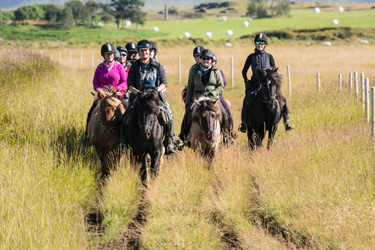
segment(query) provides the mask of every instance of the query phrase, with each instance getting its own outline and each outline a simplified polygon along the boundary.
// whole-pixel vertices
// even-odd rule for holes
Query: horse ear
[[[216,100],[212,101],[213,105],[217,105],[217,104],[219,100],[220,99],[214,99]]]
[[[97,93],[98,98],[99,100],[104,98],[105,96],[105,94],[103,90],[99,90]]]
[[[91,92],[92,96],[93,96],[94,100],[98,100],[98,92]]]

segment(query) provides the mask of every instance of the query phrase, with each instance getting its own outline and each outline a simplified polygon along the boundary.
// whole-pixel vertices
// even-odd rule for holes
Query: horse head
[[[259,68],[257,70],[257,81],[260,83],[261,87],[261,94],[263,102],[267,104],[270,109],[274,109],[277,103],[277,99],[280,99],[281,93],[281,78],[277,71],[278,71],[278,68],[270,68],[263,70]]]
[[[219,104],[219,99],[204,97],[194,101],[196,106],[195,111],[193,118],[193,121],[196,121],[199,125],[206,137],[206,141],[211,141],[215,139],[215,132],[222,118],[221,110]]]
[[[157,117],[160,113],[161,107],[159,99],[159,94],[157,90],[147,90],[138,94],[138,107],[137,111],[138,115],[138,124],[140,128],[140,135],[146,139],[150,139],[152,134],[152,130],[154,126],[154,123],[158,121]]]
[[[98,102],[100,113],[100,117],[103,127],[112,127],[115,125],[115,121],[121,119],[122,115],[125,111],[125,109],[122,104],[120,100],[118,98],[119,94],[112,88],[108,88],[108,89],[101,90],[93,94],[95,99],[99,100],[99,104]]]

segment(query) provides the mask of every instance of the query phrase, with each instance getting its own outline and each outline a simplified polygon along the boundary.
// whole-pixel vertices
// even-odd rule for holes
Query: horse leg
[[[156,177],[158,173],[158,169],[160,161],[161,155],[161,154],[160,150],[156,150],[153,154],[151,158],[151,160],[150,169],[153,175],[153,177]]]
[[[247,136],[248,134],[248,142],[251,149],[252,150],[254,150],[256,145],[256,134],[254,130],[250,127],[248,127]]]
[[[268,140],[267,149],[270,149],[271,145],[272,147],[274,137],[276,133],[278,125],[279,124],[275,124],[268,132]]]
[[[142,164],[140,170],[140,174],[142,183],[145,185],[147,180],[147,159],[146,154],[144,154],[140,157],[142,158],[141,161]]]

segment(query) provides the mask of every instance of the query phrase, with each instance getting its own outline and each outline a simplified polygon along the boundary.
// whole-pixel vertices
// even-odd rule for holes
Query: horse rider
[[[128,113],[125,118],[125,124],[132,124],[134,121],[134,112],[131,105],[135,102],[136,93],[150,88],[155,89],[159,92],[159,97],[162,105],[167,113],[170,122],[165,126],[166,136],[165,135],[164,145],[166,149],[166,155],[171,155],[176,153],[175,148],[176,148],[174,138],[174,121],[170,107],[164,95],[164,92],[167,87],[167,83],[166,70],[164,65],[150,58],[150,54],[151,44],[149,40],[141,40],[137,43],[137,47],[140,58],[131,65],[128,76],[128,88],[131,92]]]
[[[223,93],[222,92],[219,96],[221,104],[222,104],[225,109],[228,121],[229,128],[231,138],[235,139],[237,136],[237,135],[233,133],[233,117],[228,104],[223,95]],[[224,90],[226,87],[226,79],[224,73],[221,69],[219,69],[224,82]],[[212,65],[215,66],[216,66],[217,62],[217,56],[214,54]],[[232,142],[234,142],[233,140]]]
[[[256,81],[257,68],[264,69],[271,68],[275,68],[276,66],[273,56],[265,51],[266,45],[268,45],[268,39],[267,35],[263,33],[260,33],[255,36],[254,40],[255,46],[255,52],[249,55],[247,58],[242,71],[242,75],[245,83],[245,97],[243,102],[243,106],[241,114],[241,123],[238,129],[242,132],[246,134],[247,127],[246,123],[248,111],[246,103],[252,92],[258,87]],[[288,131],[292,130],[294,128],[293,124],[289,121],[289,110],[286,99],[283,95],[282,97],[284,100],[284,105],[282,108],[282,114],[284,122],[285,130]],[[248,80],[247,75],[248,70],[251,65],[252,75],[250,80]]]
[[[158,59],[156,59],[158,51],[157,48],[157,43],[153,41],[150,41],[151,45],[150,54],[150,58],[154,59],[155,61]]]
[[[212,65],[213,59],[215,56],[211,50],[207,49],[202,49],[200,56],[200,64],[194,64],[190,69],[189,73],[188,84],[186,92],[185,105],[185,114],[182,122],[180,135],[179,136],[182,141],[185,141],[189,132],[191,124],[191,113],[192,106],[194,102],[193,99],[197,99],[202,96],[212,97],[218,99],[224,88],[224,81],[219,69],[216,66]],[[224,118],[226,112],[223,112],[223,120],[225,124],[224,128],[230,136],[230,129],[229,124],[226,124],[228,120]],[[220,105],[222,112],[223,110],[222,104]]]
[[[96,92],[102,91],[105,88],[111,87],[118,92],[121,92],[120,99],[126,108],[127,101],[125,100],[127,95],[127,76],[123,67],[118,63],[114,60],[116,51],[115,47],[111,43],[107,43],[102,45],[101,50],[101,54],[105,60],[98,65],[95,71],[93,81],[93,87]],[[88,138],[87,133],[87,127],[91,117],[93,111],[97,105],[97,101],[94,101],[90,110],[87,117],[86,126],[86,130],[84,135],[82,139],[83,142],[87,142]]]
[[[198,66],[201,62],[200,58],[200,54],[202,51],[202,50],[206,49],[202,46],[198,46],[194,48],[193,53],[193,57],[196,62],[197,65],[198,63]]]
[[[131,64],[137,60],[136,58],[138,53],[137,47],[135,43],[134,42],[130,42],[126,44],[125,47],[126,48],[128,52],[127,57],[127,61]]]
[[[119,46],[115,49],[119,52],[120,55],[117,61],[123,66],[126,73],[127,75],[130,68],[131,63],[127,61],[127,58],[128,52],[125,46]]]

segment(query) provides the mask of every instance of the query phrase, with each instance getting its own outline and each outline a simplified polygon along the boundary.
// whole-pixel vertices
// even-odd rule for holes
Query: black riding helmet
[[[127,47],[119,46],[116,48],[118,50],[120,54],[123,53],[129,54],[128,53],[128,52],[126,48]]]
[[[151,49],[152,47],[151,42],[149,40],[143,39],[144,40],[140,40],[137,44],[137,48],[139,52],[140,49]]]
[[[209,57],[213,60],[214,59],[215,55],[211,50],[207,49],[203,49],[201,53],[200,54],[200,58],[207,57]]]
[[[138,52],[136,44],[134,42],[130,42],[126,44],[125,47],[126,48],[128,52],[133,52],[137,53]]]
[[[194,48],[193,53],[194,58],[196,56],[200,56],[200,54],[204,49],[204,47],[202,46],[198,46]]]
[[[212,60],[212,61],[217,63],[217,57],[215,53],[214,56]]]
[[[262,41],[266,43],[267,46],[268,44],[268,39],[267,35],[263,33],[260,33],[256,35],[254,39],[254,43],[258,41]]]
[[[151,49],[155,50],[155,57],[157,54],[157,50],[158,52],[157,47],[157,43],[153,41],[150,41],[151,47]]]
[[[119,51],[116,49],[114,58],[116,59],[114,60],[120,60],[121,56]]]
[[[110,43],[105,43],[107,44],[103,44],[101,48],[101,54],[104,58],[104,54],[107,53],[116,53],[116,49],[115,49],[114,45],[113,45]]]

